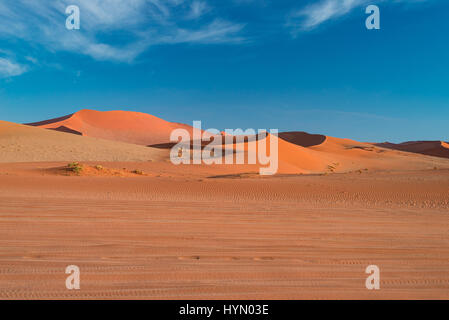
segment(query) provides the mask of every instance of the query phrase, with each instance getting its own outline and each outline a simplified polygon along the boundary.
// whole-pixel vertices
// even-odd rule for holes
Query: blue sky
[[[223,128],[276,128],[284,131],[299,130],[367,141],[448,140],[449,96],[449,2],[441,0],[392,0],[388,1],[344,0],[295,1],[285,0],[130,0],[126,1],[112,0],[0,0],[0,119],[17,122],[31,122],[64,115],[86,108],[101,110],[129,110],[150,113],[170,121],[189,123],[194,120],[202,120],[205,127]],[[365,8],[370,4],[379,5],[381,15],[381,30],[367,30],[365,26]],[[65,8],[72,4],[79,5],[81,13],[81,30],[67,30]]]

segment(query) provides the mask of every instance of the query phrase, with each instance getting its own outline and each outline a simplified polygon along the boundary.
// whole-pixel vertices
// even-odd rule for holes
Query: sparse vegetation
[[[77,162],[72,162],[74,163],[69,163],[67,167],[68,167],[68,170],[78,175],[83,171],[83,165]]]
[[[67,176],[114,176],[121,177],[142,176],[147,176],[151,175],[139,169],[130,170],[125,168],[121,169],[116,169],[105,167],[99,164],[95,165],[81,164],[78,162],[73,162],[62,168],[62,173]]]

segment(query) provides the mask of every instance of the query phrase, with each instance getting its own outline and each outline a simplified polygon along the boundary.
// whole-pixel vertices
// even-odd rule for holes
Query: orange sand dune
[[[425,170],[437,168],[449,168],[449,161],[443,159],[439,159],[396,151],[386,149],[348,139],[342,139],[318,135],[312,135],[302,132],[279,133],[278,143],[279,163],[278,174],[296,174],[337,173],[372,170],[376,171],[393,170]],[[250,155],[249,146],[249,142],[235,144],[233,145],[223,145],[223,149],[233,149],[235,153],[244,152],[246,160]],[[268,135],[266,143],[268,152],[269,150],[270,142],[273,137]],[[258,160],[258,167],[262,166]],[[250,142],[256,140],[250,138]]]
[[[435,168],[448,167],[449,163],[448,161],[401,152],[395,151],[348,139],[343,139],[318,135],[311,135],[301,132],[279,133],[279,155],[281,172],[286,170],[285,164],[289,164],[291,170],[301,173],[346,172],[362,170],[422,170]],[[283,139],[287,139],[293,143],[289,143]],[[304,147],[300,145],[309,146]]]
[[[302,132],[285,132],[279,134],[279,168],[278,173],[285,174],[344,172],[370,169],[368,170],[425,169],[436,167],[447,167],[447,162],[441,163],[433,159],[387,149],[382,145],[375,145],[363,143],[348,139],[342,139]],[[193,138],[192,126],[168,122],[151,115],[137,112],[117,111],[104,112],[89,110],[82,110],[74,114],[60,118],[31,124],[29,125],[91,137],[143,145],[149,145],[167,149],[175,145],[169,141],[170,135],[174,129],[180,128],[188,130]],[[444,156],[445,152],[449,152],[446,144],[425,143],[427,149],[417,149],[415,145],[405,145],[401,151],[407,151],[414,149],[423,154]],[[244,152],[248,156],[248,143],[246,142],[241,145],[223,145],[224,149],[232,148],[238,152]],[[269,145],[270,137],[266,143]]]
[[[102,112],[87,110],[83,110],[72,115],[52,120],[31,124],[40,128],[2,122],[0,137],[2,148],[1,162],[58,161],[132,161],[167,160],[169,151],[139,146],[133,144],[150,144],[167,143],[173,128],[183,128],[191,131],[194,129],[186,125],[171,123],[147,114],[121,111]],[[348,139],[342,139],[318,135],[313,135],[302,132],[279,133],[278,146],[279,155],[278,174],[292,174],[339,173],[363,170],[424,170],[449,167],[449,161],[426,156],[382,148],[377,146]],[[232,148],[236,153],[243,152],[247,163],[249,141],[243,143],[223,144],[224,149]],[[262,165],[258,161],[256,165],[243,167],[245,171],[238,171],[233,174],[257,172]],[[265,144],[269,147],[272,136],[269,135]],[[43,130],[43,128],[53,129],[55,130]],[[217,174],[222,172],[218,169]]]
[[[430,169],[433,167],[447,166],[447,162],[440,162],[436,159],[385,149],[366,143],[362,143],[348,139],[342,139],[330,137],[326,137],[326,139],[322,144],[311,147],[311,149],[328,154],[332,154],[337,165],[336,172],[341,172],[364,169],[375,170],[401,170]]]
[[[90,110],[82,110],[71,115],[50,120],[28,124],[28,125],[67,132],[76,133],[77,132],[85,136],[124,142],[142,145],[149,145],[166,143],[170,142],[170,135],[173,130],[179,128],[188,130],[191,135],[193,127],[183,124],[169,122],[148,114],[138,112],[120,111],[109,111],[105,112]]]
[[[147,147],[81,136],[73,134],[60,132],[27,126],[4,121],[0,121],[0,162],[64,161],[147,161],[151,160],[156,161],[167,157],[167,151]]]
[[[0,299],[319,299],[449,299],[449,223],[448,218],[449,159],[389,149],[356,141],[296,132],[281,134],[278,142],[280,175],[267,177],[257,175],[260,165],[173,165],[168,159],[168,151],[133,144],[88,137],[86,131],[108,135],[108,139],[136,138],[141,133],[147,134],[144,124],[134,122],[147,116],[133,118],[128,112],[110,122],[90,111],[83,111],[77,114],[39,124],[40,128],[0,121],[0,240],[2,247],[0,258]],[[365,268],[375,264],[381,269],[381,290],[367,290]],[[78,265],[81,271],[81,290],[66,290],[67,265]],[[251,141],[218,146],[249,156]],[[66,163],[82,160],[83,171],[77,172],[78,165]],[[268,135],[264,140],[269,147],[275,137]],[[162,130],[168,130],[160,121]]]
[[[326,171],[327,166],[331,164],[333,160],[332,156],[323,153],[321,154],[315,151],[283,140],[278,138],[279,154],[279,173],[321,173]],[[272,139],[271,135],[268,139]],[[268,141],[266,145],[269,145]]]
[[[408,152],[416,153],[438,157],[449,158],[449,144],[445,142],[441,141],[413,141],[409,142],[405,142],[400,144],[388,143],[388,142],[376,144],[378,146],[390,149],[398,150]]]

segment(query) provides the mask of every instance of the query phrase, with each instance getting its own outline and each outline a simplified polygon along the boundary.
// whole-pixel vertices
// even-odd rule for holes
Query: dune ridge
[[[0,162],[22,162],[65,161],[156,161],[166,157],[167,152],[161,150],[130,144],[80,136],[79,135],[38,128],[4,121],[0,121]]]
[[[125,111],[110,111],[104,112],[85,109],[67,116],[29,124],[24,126],[3,122],[1,128],[10,128],[0,135],[0,140],[3,144],[3,155],[0,161],[4,162],[49,161],[69,160],[80,161],[142,161],[155,158],[161,161],[168,161],[170,148],[175,144],[170,143],[170,135],[174,129],[185,129],[193,136],[193,127],[184,124],[169,122],[149,114]],[[303,132],[281,132],[278,139],[279,155],[279,174],[305,174],[340,173],[364,170],[428,170],[434,168],[449,168],[449,160],[434,157],[445,157],[445,152],[449,152],[447,143],[439,142],[411,142],[398,145],[386,144],[373,144]],[[232,148],[235,153],[244,152],[247,162],[251,138],[242,143],[222,144],[223,149]],[[245,169],[251,168],[251,172],[262,166],[258,163]],[[273,136],[268,135],[267,145],[268,147]],[[13,134],[5,135],[8,130]],[[20,140],[19,144],[13,140]],[[21,146],[15,149],[15,145]]]
[[[426,170],[434,168],[448,168],[449,162],[445,159],[441,159],[434,157],[427,157],[423,155],[409,153],[380,147],[372,144],[359,142],[354,140],[337,138],[327,136],[313,135],[302,132],[291,132],[287,134],[284,133],[279,135],[279,149],[280,167],[286,164],[290,165],[290,170],[280,170],[301,173],[339,173],[366,170],[384,171],[387,170]],[[287,136],[292,143],[288,142],[282,138]],[[303,147],[300,145],[311,145],[308,147]]]
[[[66,116],[49,120],[27,124],[27,125],[49,129],[56,129],[62,127],[78,132],[85,136],[142,145],[150,145],[161,144],[170,142],[170,134],[175,129],[184,129],[193,135],[193,127],[184,124],[169,122],[149,114],[137,112],[125,111],[99,111],[84,109],[73,114]]]
[[[432,156],[444,158],[449,158],[449,143],[442,141],[411,141],[397,144],[387,142],[375,144],[378,146],[385,148],[407,152],[415,153]]]

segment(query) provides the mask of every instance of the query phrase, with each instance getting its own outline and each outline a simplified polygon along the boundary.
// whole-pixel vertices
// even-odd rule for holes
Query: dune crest
[[[282,139],[293,144],[295,144],[304,147],[309,147],[321,144],[326,140],[326,136],[318,134],[311,134],[304,132],[281,132],[278,136]]]
[[[193,137],[194,128],[188,125],[170,122],[145,113],[124,111],[106,111],[82,110],[71,115],[30,124],[13,129],[18,133],[9,136],[11,141],[20,139],[22,147],[14,153],[12,145],[4,146],[9,153],[5,153],[2,162],[33,161],[76,160],[142,161],[151,156],[145,155],[163,155],[167,161],[170,148],[176,143],[170,142],[170,136],[174,129],[185,129]],[[337,173],[372,170],[424,170],[449,167],[447,160],[422,156],[421,154],[449,158],[448,144],[443,142],[411,142],[398,145],[390,144],[372,144],[303,132],[280,132],[278,141],[279,153],[278,174],[308,174]],[[245,159],[248,159],[248,142],[256,138],[251,137],[242,143],[217,142],[225,149],[233,149],[235,153],[245,152]],[[0,134],[0,143],[8,140]],[[96,143],[101,152],[94,153]],[[3,128],[14,125],[3,123]],[[267,147],[272,137],[268,134]],[[257,161],[256,167],[264,166]],[[159,148],[146,148],[146,146],[153,146]],[[29,131],[24,128],[42,131]],[[207,136],[206,131],[201,132]]]
[[[28,124],[27,125],[50,129],[65,128],[66,132],[70,132],[69,130],[80,133],[85,136],[123,142],[141,145],[150,145],[161,144],[170,142],[170,135],[173,130],[178,129],[186,129],[191,135],[193,132],[193,127],[184,124],[169,122],[152,115],[138,112],[122,111],[99,111],[84,109],[70,115],[59,118]]]
[[[315,173],[340,173],[344,172],[372,170],[378,171],[391,170],[420,170],[431,169],[435,167],[447,167],[449,163],[442,159],[435,159],[424,157],[418,154],[412,154],[398,150],[393,151],[386,147],[374,144],[364,143],[349,139],[344,139],[327,136],[313,135],[301,132],[279,133],[280,141],[287,137],[292,143],[285,141],[279,143],[280,163],[287,163],[291,165],[300,172]],[[301,144],[311,145],[307,147],[302,147]]]
[[[152,148],[137,145],[80,136],[75,134],[42,129],[4,121],[0,121],[0,162],[21,162],[66,161],[155,161],[167,158],[167,152]]]

